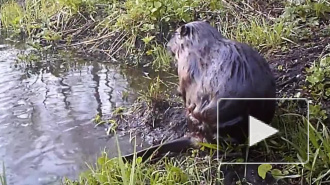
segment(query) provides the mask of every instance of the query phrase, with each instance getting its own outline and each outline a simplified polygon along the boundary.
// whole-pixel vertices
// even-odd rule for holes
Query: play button
[[[278,131],[278,130],[270,126],[255,118],[251,116],[249,116],[249,145],[250,147],[267,138],[277,133]]]

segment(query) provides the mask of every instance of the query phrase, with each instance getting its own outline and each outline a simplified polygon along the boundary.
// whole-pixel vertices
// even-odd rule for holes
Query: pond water
[[[16,62],[19,54],[26,51],[26,45],[17,44],[13,45],[0,38],[0,161],[5,163],[7,177],[9,184],[22,185],[60,184],[62,176],[76,179],[80,172],[87,169],[85,162],[94,163],[97,157],[106,146],[110,156],[115,156],[117,151],[115,137],[106,137],[105,127],[96,127],[92,120],[97,114],[104,115],[108,114],[115,108],[119,106],[129,106],[137,95],[137,91],[142,89],[142,85],[146,84],[147,79],[143,78],[143,71],[139,69],[123,69],[116,66],[63,55],[48,55],[46,59],[33,63],[25,62]],[[124,154],[132,152],[133,148],[128,138],[124,136],[119,139],[120,144]],[[128,93],[128,98],[123,100],[123,95]]]

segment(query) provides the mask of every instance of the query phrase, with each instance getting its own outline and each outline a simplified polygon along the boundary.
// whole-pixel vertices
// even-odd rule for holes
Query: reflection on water
[[[46,60],[40,62],[15,64],[20,49],[7,45],[0,38],[0,157],[5,163],[9,184],[22,185],[36,185],[56,181],[59,177],[64,176],[71,178],[76,178],[80,171],[86,169],[85,161],[94,162],[96,158],[105,147],[109,148],[110,156],[116,154],[116,149],[114,138],[104,138],[105,131],[103,127],[94,128],[92,121],[96,114],[109,114],[114,107],[123,106],[128,106],[133,102],[136,90],[142,89],[142,83],[146,84],[141,70],[130,70],[130,77],[121,71],[119,67],[72,58],[61,60],[53,56],[47,56]],[[120,147],[132,149],[127,138],[120,138],[121,144],[131,147]],[[124,101],[122,97],[122,92],[130,92],[128,98]]]

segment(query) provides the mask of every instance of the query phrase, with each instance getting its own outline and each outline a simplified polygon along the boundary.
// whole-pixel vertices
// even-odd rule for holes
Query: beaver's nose
[[[172,56],[175,56],[175,54],[172,50],[169,44],[167,44],[166,49],[166,50],[168,53],[169,54]]]

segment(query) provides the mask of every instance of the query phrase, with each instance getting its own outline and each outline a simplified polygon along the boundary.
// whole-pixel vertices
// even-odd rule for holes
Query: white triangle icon
[[[249,145],[250,147],[267,138],[277,133],[278,131],[278,130],[270,126],[255,118],[251,116],[249,116]]]

